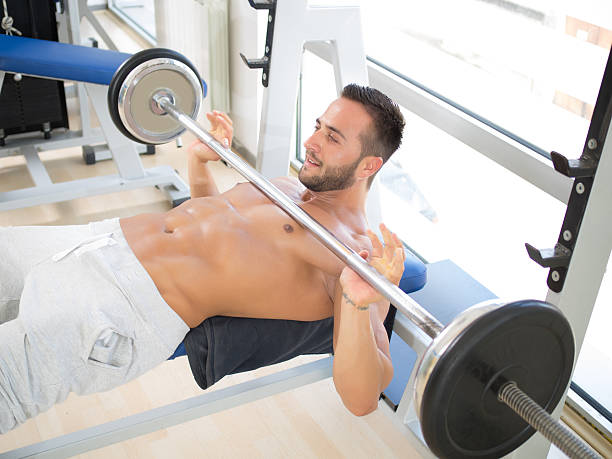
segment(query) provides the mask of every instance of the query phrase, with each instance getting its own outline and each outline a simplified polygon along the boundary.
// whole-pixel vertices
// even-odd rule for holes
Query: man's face
[[[356,175],[361,159],[361,143],[359,135],[370,127],[371,117],[360,103],[344,98],[340,98],[333,102],[321,117],[317,118],[314,133],[303,143],[306,150],[306,158],[297,178],[310,190],[318,192],[346,189],[354,183]]]

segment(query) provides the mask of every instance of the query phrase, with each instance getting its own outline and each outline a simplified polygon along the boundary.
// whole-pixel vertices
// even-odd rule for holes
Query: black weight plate
[[[440,457],[467,458],[498,458],[516,449],[535,432],[532,428],[508,407],[497,399],[496,385],[503,379],[516,382],[517,386],[550,413],[556,407],[566,388],[572,371],[574,352],[574,340],[569,323],[557,308],[539,301],[527,300],[508,304],[489,312],[478,318],[461,332],[439,359],[426,384],[421,403],[421,427],[426,442],[434,454]]]
[[[174,59],[183,63],[189,67],[195,74],[199,82],[201,82],[200,76],[197,70],[185,56],[173,50],[162,48],[151,48],[136,53],[126,60],[116,71],[109,85],[107,96],[107,101],[110,114],[115,125],[125,136],[134,141],[140,143],[144,143],[131,134],[124,126],[119,113],[118,100],[121,87],[125,79],[134,68],[143,63],[149,60],[157,58],[167,58]]]

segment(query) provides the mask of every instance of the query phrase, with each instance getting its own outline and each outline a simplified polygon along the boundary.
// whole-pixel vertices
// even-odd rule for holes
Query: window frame
[[[157,44],[157,38],[148,32],[120,8],[121,7],[116,6],[116,0],[108,0],[108,9],[112,12],[128,25],[135,32],[151,45],[154,46]]]
[[[566,205],[573,186],[573,180],[555,171],[548,154],[538,147],[516,136],[465,108],[403,75],[371,57],[366,56],[369,85],[383,92],[400,105],[473,149]],[[573,389],[567,391],[566,403],[583,417],[595,429],[612,437],[612,423]],[[303,48],[331,64],[333,60],[332,50],[326,42],[307,42]],[[297,142],[295,154],[291,158],[291,165],[298,170],[302,164],[299,155],[301,145]],[[302,93],[300,84],[297,105],[299,111]],[[300,139],[300,125],[296,124],[296,137]],[[411,327],[399,319],[400,328]],[[301,115],[298,110],[296,118],[299,122]],[[417,345],[423,343],[411,343]]]
[[[429,123],[444,131],[500,165],[563,203],[567,204],[572,185],[572,180],[556,172],[547,158],[543,157],[542,150],[529,148],[526,141],[521,143],[475,117],[451,104],[439,95],[435,95],[418,86],[398,73],[393,73],[377,64],[376,60],[367,55],[367,68],[370,85],[388,95],[398,104],[414,113]],[[333,64],[331,48],[323,42],[308,42],[304,49]],[[299,152],[297,148],[294,157],[298,158]],[[297,160],[297,165],[301,166],[301,162]]]

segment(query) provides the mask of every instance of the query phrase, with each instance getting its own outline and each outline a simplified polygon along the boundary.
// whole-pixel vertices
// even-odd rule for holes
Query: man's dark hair
[[[405,120],[398,106],[391,99],[381,92],[371,87],[349,84],[342,89],[341,97],[345,98],[362,104],[372,119],[372,127],[360,135],[360,139],[362,147],[360,159],[369,156],[377,156],[383,158],[383,165],[399,147],[401,143]],[[376,173],[368,179],[368,187],[370,186]]]

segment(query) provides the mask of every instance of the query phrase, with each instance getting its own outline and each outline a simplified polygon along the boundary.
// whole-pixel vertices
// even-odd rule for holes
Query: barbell
[[[340,241],[256,170],[224,146],[193,120],[197,115],[202,101],[202,83],[196,68],[181,54],[167,49],[148,49],[132,56],[118,68],[109,87],[108,102],[111,116],[118,129],[133,140],[148,144],[167,143],[188,129],[291,217],[308,230],[323,244],[382,294],[432,340],[418,363],[414,389],[415,406],[425,441],[434,454],[441,457],[463,457],[496,458],[512,452],[538,430],[570,457],[598,457],[589,447],[549,415],[562,398],[570,379],[574,358],[574,340],[569,322],[556,306],[537,300],[509,302],[490,301],[473,306],[459,315],[445,327],[427,311],[374,269],[356,252]]]

